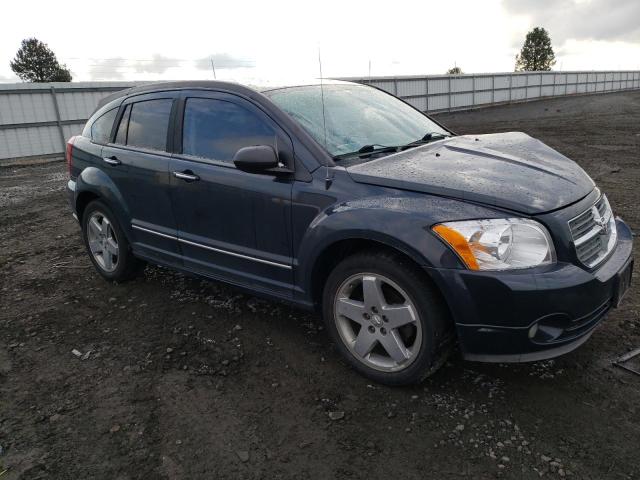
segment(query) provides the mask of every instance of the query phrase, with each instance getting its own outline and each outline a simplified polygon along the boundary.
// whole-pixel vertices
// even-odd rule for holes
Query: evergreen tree
[[[11,68],[21,80],[29,82],[69,82],[73,79],[70,72],[66,65],[60,65],[54,53],[50,50],[46,44],[34,38],[23,40],[20,48],[15,57],[10,63]]]
[[[543,27],[537,27],[527,33],[525,41],[520,53],[516,57],[515,71],[549,71],[556,62],[554,53],[548,32]]]

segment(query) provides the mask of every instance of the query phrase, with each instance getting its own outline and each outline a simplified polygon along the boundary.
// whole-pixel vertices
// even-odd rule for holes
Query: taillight
[[[67,141],[66,148],[66,152],[65,157],[69,174],[71,177],[72,163],[73,145],[75,141],[76,137],[77,136],[73,136]]]

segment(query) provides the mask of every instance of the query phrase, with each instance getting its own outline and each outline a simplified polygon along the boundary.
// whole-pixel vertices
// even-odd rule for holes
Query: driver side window
[[[243,147],[259,145],[268,145],[276,148],[276,135],[274,129],[260,117],[251,111],[241,106],[231,102],[222,100],[199,98],[189,98],[186,102],[183,122],[182,153],[188,155],[231,163],[236,152]]]

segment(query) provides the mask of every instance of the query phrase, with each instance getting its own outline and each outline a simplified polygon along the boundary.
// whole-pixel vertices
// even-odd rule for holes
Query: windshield
[[[428,133],[449,135],[447,131],[416,110],[393,96],[379,90],[361,85],[334,85],[323,85],[323,92],[319,85],[296,87],[264,92],[275,104],[290,115],[334,157],[357,151],[366,146],[398,146],[421,140]],[[322,110],[322,97],[323,93],[325,107],[326,143]]]

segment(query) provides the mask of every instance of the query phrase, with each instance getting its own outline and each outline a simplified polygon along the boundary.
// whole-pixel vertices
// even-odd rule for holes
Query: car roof
[[[251,88],[262,93],[274,90],[280,90],[278,89],[301,87],[307,86],[334,85],[360,85],[355,83],[346,81],[330,79],[309,79],[305,80],[274,81],[263,81],[256,85],[252,84],[246,84]]]
[[[345,81],[329,79],[310,79],[306,80],[288,80],[280,81],[276,80],[256,81],[252,81],[244,83],[210,80],[171,81],[165,82],[151,82],[118,91],[101,99],[93,113],[97,111],[107,104],[119,98],[135,94],[150,93],[158,91],[180,89],[209,89],[213,90],[220,89],[235,91],[239,93],[251,93],[251,91],[261,93],[288,88],[309,86],[330,85],[360,85],[356,83]]]

